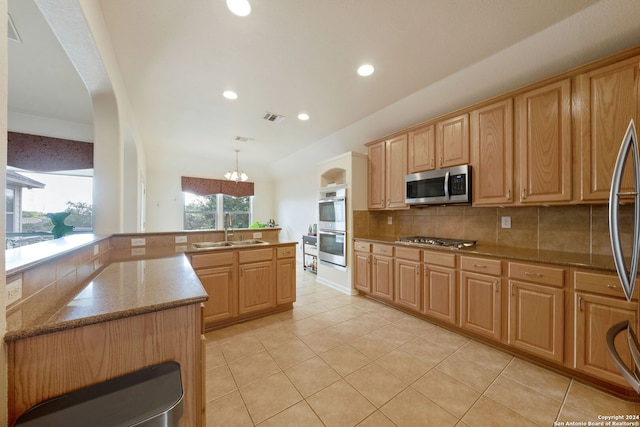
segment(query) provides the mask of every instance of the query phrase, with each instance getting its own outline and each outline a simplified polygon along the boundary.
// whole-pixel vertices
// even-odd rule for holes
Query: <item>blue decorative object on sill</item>
[[[46,216],[50,218],[51,222],[53,223],[53,227],[51,231],[55,239],[63,237],[63,236],[72,232],[74,228],[74,226],[64,224],[65,219],[70,215],[70,212],[59,212],[55,213],[47,213]]]

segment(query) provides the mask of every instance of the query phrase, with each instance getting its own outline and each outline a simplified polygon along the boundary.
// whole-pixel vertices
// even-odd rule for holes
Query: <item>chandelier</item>
[[[231,171],[228,171],[224,176],[227,180],[234,181],[236,182],[241,181],[243,182],[248,180],[248,176],[243,172],[239,170],[238,165],[238,154],[240,150],[235,149],[236,155],[236,166],[235,170]]]

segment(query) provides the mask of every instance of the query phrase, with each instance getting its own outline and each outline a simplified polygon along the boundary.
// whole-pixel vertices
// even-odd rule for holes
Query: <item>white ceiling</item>
[[[226,167],[236,148],[241,149],[240,166],[250,173],[252,167],[265,167],[454,74],[515,45],[593,5],[597,0],[252,0],[252,14],[240,18],[228,12],[224,0],[99,0],[131,105],[139,138],[144,142],[148,162],[164,163],[178,158],[223,161]],[[79,123],[91,123],[91,104],[87,91],[32,0],[9,0],[9,10],[23,43],[9,42],[9,111]],[[358,77],[356,68],[366,61],[377,67],[372,77]],[[261,118],[266,111],[287,116],[281,123],[271,123]],[[220,96],[224,90],[236,90],[240,98],[232,102]],[[312,117],[305,123],[295,117],[303,111]],[[234,143],[236,135],[255,139],[244,143]],[[447,101],[434,98],[433,103]]]

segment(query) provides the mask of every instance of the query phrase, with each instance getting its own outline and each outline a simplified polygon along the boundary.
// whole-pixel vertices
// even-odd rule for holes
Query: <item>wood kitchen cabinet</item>
[[[393,245],[376,244],[372,244],[372,262],[371,271],[372,295],[390,302],[394,302],[394,261],[393,257],[394,249]]]
[[[353,277],[354,287],[360,291],[371,293],[371,243],[356,241],[354,244],[354,268]]]
[[[578,131],[576,136],[578,179],[581,201],[607,201],[615,162],[624,135],[631,119],[637,123],[640,118],[639,103],[639,95],[640,57],[635,57],[579,75],[576,79],[576,95],[580,108],[574,112]],[[629,158],[623,178],[623,192],[632,191],[632,164]]]
[[[257,249],[240,251],[239,256],[238,309],[240,315],[268,309],[276,305],[275,288],[275,271],[273,259],[273,249]]]
[[[526,204],[558,203],[569,202],[572,196],[572,151],[571,128],[571,82],[569,78],[523,93],[515,98],[515,106],[518,126],[516,132],[516,146],[519,170],[519,203]]]
[[[501,340],[501,261],[497,260],[465,256],[460,256],[460,323],[461,327],[474,332],[497,340]]]
[[[457,282],[456,255],[452,254],[433,251],[423,251],[424,267],[423,265],[424,289],[423,307],[422,312],[427,315],[437,318],[451,324],[457,324]]]
[[[564,359],[564,292],[565,270],[561,268],[540,265],[515,262],[510,262],[508,267],[509,273],[509,287],[508,344],[539,356],[561,363]]]
[[[638,309],[637,296],[638,286],[631,302],[627,302],[623,295],[618,277],[614,274],[580,269],[573,270],[575,327],[574,336],[575,360],[575,368],[597,377],[613,383],[628,387],[628,383],[622,377],[613,363],[608,351],[605,337],[608,330],[612,325],[627,320],[634,329],[638,332]],[[616,347],[622,359],[629,366],[634,366],[626,339],[626,334],[620,334],[615,341]]]
[[[509,99],[473,110],[470,115],[471,141],[472,152],[471,157],[473,180],[473,205],[478,206],[505,205],[513,202],[514,182],[513,121],[513,99]]]
[[[228,319],[238,315],[237,299],[238,301],[236,276],[234,274],[235,267],[234,262],[234,252],[222,252],[220,253],[215,253],[196,255],[192,255],[192,264],[205,290],[210,297],[209,300],[204,303],[203,316],[205,324],[209,324]]]
[[[369,209],[397,209],[406,208],[405,197],[405,177],[407,173],[407,134],[403,134],[393,138],[367,145],[369,158],[368,165],[369,182],[368,205]]]
[[[288,246],[286,247],[280,247],[276,249],[276,255],[277,259],[276,264],[276,304],[294,303],[296,299],[296,263],[295,252],[296,248],[293,246]]]
[[[421,311],[422,289],[422,278],[421,251],[415,248],[395,247],[395,262],[394,266],[395,272],[394,288],[395,296],[394,303],[416,311]]]
[[[435,159],[436,155],[435,142],[435,125],[431,124],[409,132],[408,137],[408,173],[414,173],[432,170],[436,168],[436,164]]]
[[[438,159],[438,167],[441,168],[466,164],[469,164],[469,142],[470,138],[469,131],[469,114],[465,113],[436,123],[436,151]]]

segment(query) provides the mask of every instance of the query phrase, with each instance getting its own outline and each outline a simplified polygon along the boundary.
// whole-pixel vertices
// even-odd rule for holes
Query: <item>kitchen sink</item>
[[[209,249],[222,248],[236,246],[266,245],[268,242],[260,240],[254,239],[248,240],[232,241],[210,242],[205,242],[193,243],[193,247],[196,249]]]

